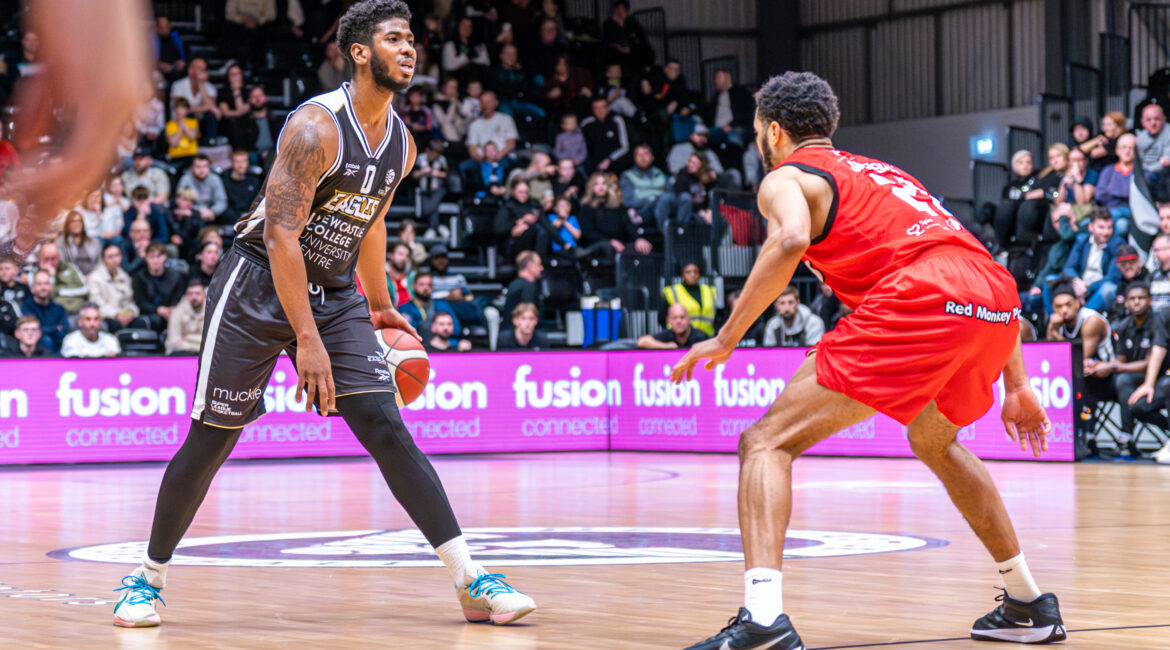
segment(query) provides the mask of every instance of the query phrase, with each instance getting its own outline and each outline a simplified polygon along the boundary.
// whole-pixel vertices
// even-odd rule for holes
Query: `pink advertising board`
[[[694,381],[681,388],[664,385],[663,369],[678,360],[677,352],[571,352],[434,355],[431,381],[422,397],[404,409],[404,421],[422,450],[428,453],[457,453],[618,449],[633,450],[734,451],[739,431],[764,412],[804,356],[800,349],[739,350],[721,372],[698,372]],[[0,464],[168,460],[185,437],[197,367],[195,358],[134,358],[91,360],[0,360]],[[341,418],[321,418],[294,402],[295,374],[290,360],[282,358],[264,395],[268,414],[244,430],[233,458],[321,457],[365,454]],[[1061,344],[1036,344],[1024,348],[1032,379],[1055,424],[1048,460],[1072,460],[1072,414],[1068,346]],[[815,454],[909,456],[903,427],[880,416],[829,439],[812,449]],[[1005,439],[994,411],[959,434],[976,453],[985,458],[1023,458]]]

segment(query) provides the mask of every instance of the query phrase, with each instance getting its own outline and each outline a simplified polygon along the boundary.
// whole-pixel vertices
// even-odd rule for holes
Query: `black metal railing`
[[[1009,157],[1018,151],[1023,150],[1030,152],[1033,158],[1034,167],[1038,170],[1045,165],[1045,151],[1044,136],[1039,130],[1020,126],[1010,126],[1007,133],[1008,153]]]
[[[1070,62],[1065,65],[1065,84],[1067,96],[1071,100],[1074,117],[1086,117],[1094,121],[1102,112],[1101,107],[1103,103],[1101,73],[1099,69],[1081,63]],[[1052,144],[1046,138],[1045,144]],[[1062,136],[1059,140],[1063,141],[1066,137]]]
[[[1170,65],[1170,51],[1166,50],[1170,42],[1170,5],[1160,3],[1142,2],[1130,2],[1128,21],[1128,30],[1130,43],[1131,67],[1130,85],[1134,87],[1145,88],[1151,75],[1157,71]]]
[[[1102,94],[1101,112],[1119,111],[1127,115],[1130,110],[1129,93],[1131,81],[1130,39],[1121,35],[1109,33],[1103,33],[1099,35],[1100,41],[1099,47]]]

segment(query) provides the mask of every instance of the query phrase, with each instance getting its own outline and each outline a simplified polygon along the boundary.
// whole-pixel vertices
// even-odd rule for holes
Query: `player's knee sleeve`
[[[337,407],[349,427],[362,445],[374,455],[375,450],[394,451],[408,451],[417,448],[398,411],[393,394],[384,392],[372,392],[337,397]]]

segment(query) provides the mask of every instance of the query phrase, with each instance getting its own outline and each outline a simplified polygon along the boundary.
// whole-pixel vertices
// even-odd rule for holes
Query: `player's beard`
[[[405,81],[396,81],[390,77],[389,70],[389,66],[386,61],[379,56],[376,51],[371,50],[370,72],[372,77],[376,84],[396,94],[404,91],[411,86],[411,78],[408,77]]]
[[[770,171],[780,164],[779,156],[775,152],[767,141],[762,139],[760,142],[762,156],[764,168],[766,171]]]

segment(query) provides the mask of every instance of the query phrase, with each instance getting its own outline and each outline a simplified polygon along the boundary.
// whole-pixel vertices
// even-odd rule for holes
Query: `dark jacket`
[[[233,178],[230,172],[221,175],[228,201],[228,208],[218,221],[225,223],[233,223],[244,213],[248,211],[260,188],[260,178],[250,173],[245,174],[244,179],[238,181]]]
[[[637,231],[623,207],[611,208],[603,207],[593,208],[583,204],[580,209],[579,219],[582,231],[581,244],[587,246],[603,241],[614,239],[625,244],[631,244],[638,236]]]
[[[529,281],[521,277],[515,277],[508,286],[505,293],[506,298],[502,318],[510,323],[512,310],[519,304],[523,302],[529,302],[536,306],[539,314],[542,308],[540,287],[538,283]]]
[[[493,223],[494,234],[501,239],[507,239],[514,224],[523,216],[529,212],[539,217],[534,227],[542,227],[548,229],[547,225],[542,222],[546,221],[540,218],[543,212],[539,204],[532,199],[525,203],[520,203],[513,198],[509,198],[499,207]]]
[[[68,316],[64,308],[57,303],[52,301],[47,305],[43,306],[37,303],[30,294],[21,307],[22,313],[35,315],[40,322],[42,330],[41,345],[47,350],[54,353],[59,351],[62,342],[69,329]]]
[[[750,92],[742,86],[734,85],[728,89],[731,110],[733,115],[731,126],[736,127],[751,128],[754,120],[755,102]],[[718,105],[718,93],[714,93],[709,98],[704,109],[703,117],[707,126],[711,129],[715,129],[715,118]]]
[[[1075,243],[1064,266],[1064,275],[1071,277],[1081,277],[1088,259],[1091,236]],[[1118,237],[1114,236],[1106,245],[1103,252],[1101,263],[1104,280],[1117,283],[1121,280],[1121,270],[1113,261],[1116,256],[1117,248],[1125,243]]]
[[[186,278],[177,270],[170,268],[165,268],[162,276],[156,277],[149,274],[147,267],[144,263],[132,276],[131,280],[135,302],[143,315],[155,314],[160,306],[174,307],[183,296],[186,290]]]
[[[630,148],[630,138],[626,122],[621,115],[611,112],[604,121],[598,121],[592,116],[582,122],[581,129],[586,141],[589,156],[586,161],[586,169],[594,169],[604,159],[608,158],[615,162],[629,154]]]
[[[144,217],[150,225],[152,233],[151,240],[159,242],[168,243],[171,235],[168,224],[167,213],[158,205],[152,204],[150,213]],[[128,209],[124,211],[124,227],[122,235],[123,239],[129,240],[130,228],[133,221],[140,216],[137,210],[133,205]]]

